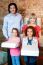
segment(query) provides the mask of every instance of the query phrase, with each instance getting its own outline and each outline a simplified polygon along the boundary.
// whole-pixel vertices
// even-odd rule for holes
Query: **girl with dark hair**
[[[32,48],[33,45],[34,48],[38,48],[38,41],[36,37],[34,37],[35,35],[35,31],[33,27],[32,26],[28,26],[30,27],[27,27],[26,32],[26,36],[27,37],[23,38],[22,43],[22,48],[28,46],[29,44]],[[38,59],[34,56],[24,56],[24,60],[26,63],[26,65],[36,65],[36,59]]]
[[[20,65],[20,39],[18,29],[14,28],[12,30],[12,36],[8,39],[7,43],[8,42],[16,44],[17,47],[13,48],[14,47],[10,48],[10,53],[12,61],[12,65]]]
[[[41,36],[41,27],[40,26],[35,24],[36,20],[34,18],[30,18],[30,24],[29,22],[28,26],[33,26],[35,31],[36,31],[36,35],[35,36],[37,37],[38,41],[39,42],[39,39]],[[38,44],[39,49],[40,47],[40,43],[39,43]]]
[[[12,28],[17,28],[19,31],[20,32],[22,28],[23,24],[23,20],[21,14],[20,15],[17,11],[18,9],[16,4],[14,3],[10,3],[8,6],[8,10],[9,14],[4,17],[3,29],[2,29],[4,37],[7,39],[11,37],[11,34]],[[11,60],[9,52],[9,48],[8,50],[8,65],[11,65]]]

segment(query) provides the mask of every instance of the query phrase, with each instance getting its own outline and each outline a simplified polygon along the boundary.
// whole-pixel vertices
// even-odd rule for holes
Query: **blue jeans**
[[[35,65],[35,63],[37,59],[36,57],[32,56],[24,56],[24,60],[26,64],[27,65]]]
[[[12,65],[20,65],[20,56],[11,56],[12,61]]]

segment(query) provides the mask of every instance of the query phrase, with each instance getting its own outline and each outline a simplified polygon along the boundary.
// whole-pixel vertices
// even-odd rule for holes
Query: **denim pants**
[[[36,57],[30,56],[24,56],[24,60],[26,64],[27,65],[36,65],[36,63],[35,63],[37,59]]]
[[[20,65],[20,56],[11,56],[12,61],[12,65]]]

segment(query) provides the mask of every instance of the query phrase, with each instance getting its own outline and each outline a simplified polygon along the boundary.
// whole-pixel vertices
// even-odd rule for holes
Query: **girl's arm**
[[[38,48],[38,41],[36,37],[33,42],[33,47]]]
[[[22,46],[22,42],[20,38],[19,39],[19,46],[20,50]]]

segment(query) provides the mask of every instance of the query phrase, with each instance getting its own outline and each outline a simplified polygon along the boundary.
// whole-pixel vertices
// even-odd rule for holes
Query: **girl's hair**
[[[19,38],[19,32],[17,28],[13,28],[12,31],[12,33],[14,29],[15,30],[17,31],[17,35]]]
[[[18,9],[16,4],[14,3],[10,3],[8,6],[8,11],[10,14],[10,6],[14,5],[16,10],[16,13]]]
[[[27,37],[27,31],[28,29],[32,29],[33,33],[32,37],[33,36],[36,36],[36,32],[33,26],[31,26],[27,27],[27,29],[25,30],[25,34]]]

